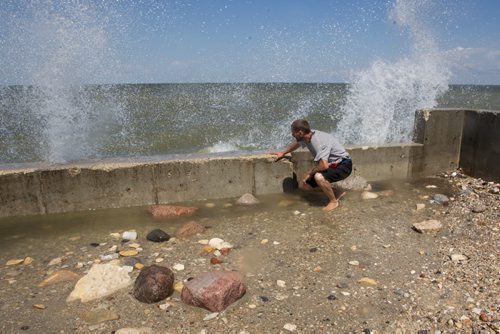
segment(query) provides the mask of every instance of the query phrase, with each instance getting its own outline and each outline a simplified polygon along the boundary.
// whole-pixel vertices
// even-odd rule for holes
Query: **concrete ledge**
[[[284,179],[290,178],[293,173],[292,164],[286,160],[276,163],[269,154],[233,156],[202,156],[181,160],[174,160],[170,157],[142,158],[127,161],[111,160],[104,162],[43,166],[38,169],[35,165],[11,167],[0,172],[0,217],[64,212],[103,208],[124,207],[207,199],[236,197],[248,192],[256,195],[282,192]]]

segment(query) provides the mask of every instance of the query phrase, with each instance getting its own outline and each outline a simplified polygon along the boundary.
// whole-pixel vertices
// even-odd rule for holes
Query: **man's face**
[[[304,134],[302,130],[294,131],[292,128],[291,132],[292,136],[298,141],[296,142],[300,142],[304,140]]]

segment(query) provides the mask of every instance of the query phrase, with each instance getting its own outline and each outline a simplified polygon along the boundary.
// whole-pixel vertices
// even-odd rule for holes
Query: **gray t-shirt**
[[[350,157],[346,150],[334,136],[328,133],[322,131],[316,130],[311,130],[313,134],[310,142],[300,141],[299,143],[303,149],[306,146],[314,157],[314,161],[317,162],[320,160],[327,160],[328,163],[339,162],[343,159],[350,159]]]

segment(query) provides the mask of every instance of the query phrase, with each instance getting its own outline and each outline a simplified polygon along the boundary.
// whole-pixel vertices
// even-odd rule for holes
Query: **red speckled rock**
[[[204,227],[194,221],[189,221],[182,226],[176,230],[175,235],[178,238],[186,238],[190,236],[195,235],[204,231]]]
[[[168,218],[181,216],[190,215],[194,214],[199,208],[193,207],[174,206],[170,205],[152,205],[149,210],[152,215],[157,218]]]
[[[187,304],[207,309],[213,312],[221,312],[234,302],[241,298],[246,293],[246,286],[243,280],[244,276],[240,272],[218,271],[204,273],[193,279],[185,283],[181,295],[182,300]]]

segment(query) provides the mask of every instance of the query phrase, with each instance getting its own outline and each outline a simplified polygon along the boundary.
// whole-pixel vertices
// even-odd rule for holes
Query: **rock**
[[[363,191],[361,194],[361,197],[363,200],[374,199],[378,198],[378,195],[376,193],[367,191]]]
[[[446,195],[440,194],[434,194],[432,197],[431,201],[435,203],[445,205],[445,206],[449,204],[449,199]]]
[[[419,211],[425,208],[425,204],[423,203],[417,203],[416,206],[416,211]]]
[[[229,243],[219,238],[211,238],[209,242],[209,246],[213,248],[218,250],[226,248],[231,248],[234,246]]]
[[[372,286],[377,284],[377,282],[373,279],[366,277],[364,277],[359,280],[358,281],[359,284],[363,285]]]
[[[452,261],[457,262],[461,261],[465,261],[468,260],[468,257],[464,255],[460,254],[452,254],[450,257]]]
[[[12,260],[8,260],[6,263],[7,266],[11,266],[20,264],[24,262],[24,259],[10,259]]]
[[[478,204],[472,208],[472,212],[477,213],[481,213],[485,211],[486,211],[487,207],[483,204],[482,203]]]
[[[140,328],[121,328],[114,332],[116,334],[152,334],[154,333],[152,328],[148,327],[144,327]]]
[[[215,265],[223,263],[223,262],[220,258],[216,257],[213,257],[210,259],[210,263],[213,265]]]
[[[243,195],[236,201],[237,204],[242,205],[254,205],[259,203],[259,200],[249,193],[247,193]]]
[[[155,229],[153,230],[147,234],[146,239],[150,241],[157,242],[161,242],[168,241],[171,237],[167,233],[160,229]]]
[[[58,265],[62,263],[62,259],[59,257],[57,258],[55,258],[51,260],[48,264],[49,266]]]
[[[28,265],[32,263],[33,263],[34,259],[30,257],[26,257],[23,262],[23,265]]]
[[[359,266],[359,262],[355,260],[353,261],[349,261],[349,264],[353,266]]]
[[[442,227],[442,225],[440,221],[430,219],[432,220],[426,220],[419,223],[415,223],[413,224],[413,228],[417,231],[421,233],[437,233]]]
[[[115,312],[111,310],[102,309],[98,309],[96,310],[88,311],[84,311],[80,316],[81,319],[89,323],[93,324],[97,324],[102,322],[116,320],[120,319],[120,316]]]
[[[214,312],[212,313],[211,313],[205,316],[203,319],[205,321],[211,320],[215,318],[219,315],[219,312]]]
[[[136,299],[144,303],[154,303],[165,299],[173,294],[174,275],[172,271],[168,268],[156,265],[152,265],[143,268],[135,281],[133,294]]]
[[[371,187],[367,181],[363,177],[350,175],[351,176],[341,181],[334,183],[334,187],[343,188],[341,189],[350,190],[360,191],[367,190],[371,190]]]
[[[153,217],[158,218],[169,218],[183,216],[191,215],[195,213],[198,209],[197,207],[185,207],[181,206],[163,205],[152,205],[149,210]]]
[[[195,235],[204,231],[204,227],[194,221],[189,221],[180,227],[176,230],[175,235],[178,238],[186,238],[190,236]]]
[[[123,250],[119,252],[119,255],[123,257],[130,257],[134,256],[138,254],[138,251],[135,249],[131,249],[127,250]]]
[[[82,302],[86,302],[104,297],[112,294],[117,291],[130,285],[132,282],[127,272],[117,265],[109,263],[105,264],[94,264],[89,271],[87,275],[81,278],[76,284],[75,288],[67,298],[67,303],[78,299]]]
[[[181,271],[185,269],[185,266],[182,264],[175,264],[172,268],[177,271]]]
[[[207,309],[213,312],[219,312],[224,310],[231,304],[236,301],[244,295],[246,291],[246,286],[243,280],[243,275],[237,272],[219,271],[213,271],[204,273],[185,283],[181,295],[182,300],[187,304]]]
[[[40,287],[42,287],[62,282],[72,281],[77,279],[81,277],[77,274],[71,271],[67,270],[60,270],[53,273],[42,281],[42,282],[37,285]]]
[[[286,286],[286,282],[282,280],[277,280],[277,286],[281,288],[285,288]]]
[[[41,310],[46,309],[46,306],[43,304],[33,304],[32,307],[36,309],[40,309]]]
[[[122,239],[129,240],[129,241],[138,239],[137,238],[137,232],[134,230],[130,230],[132,231],[127,231],[122,234]]]
[[[297,327],[295,324],[286,323],[286,324],[282,327],[286,330],[290,332],[292,332],[296,331]]]

